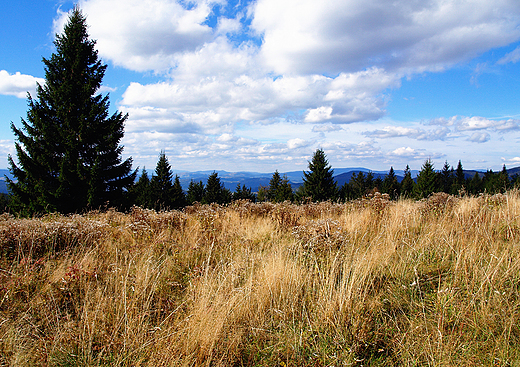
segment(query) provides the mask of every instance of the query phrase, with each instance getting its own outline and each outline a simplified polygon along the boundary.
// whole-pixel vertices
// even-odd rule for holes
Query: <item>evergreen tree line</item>
[[[482,192],[493,193],[504,192],[520,184],[520,176],[510,178],[505,167],[499,172],[488,171],[484,173],[475,173],[474,177],[466,178],[460,160],[456,169],[445,162],[442,170],[436,171],[430,158],[425,161],[417,177],[413,180],[410,168],[406,166],[403,178],[400,182],[392,166],[385,178],[375,177],[372,172],[359,172],[353,175],[348,183],[338,187],[333,177],[333,171],[329,164],[323,151],[318,148],[309,164],[309,171],[303,171],[303,185],[294,191],[286,175],[282,176],[276,169],[267,186],[260,186],[256,194],[244,185],[237,184],[234,193],[225,188],[216,172],[209,176],[205,186],[202,181],[197,182],[191,181],[185,194],[177,176],[173,177],[166,155],[162,152],[151,180],[145,169],[129,194],[129,201],[135,205],[156,210],[171,209],[178,209],[196,202],[207,204],[211,203],[226,204],[236,200],[245,199],[255,202],[267,201],[277,203],[288,201],[293,202],[316,201],[346,201],[358,199],[375,192],[386,193],[393,201],[402,197],[416,199],[424,198],[436,192],[443,192],[454,195],[465,194],[477,195]]]
[[[161,152],[155,171],[151,178],[148,175],[146,169],[143,169],[138,180],[128,193],[128,199],[127,204],[134,205],[158,211],[160,210],[179,209],[197,202],[204,204],[216,203],[219,204],[227,204],[234,200],[245,199],[255,201],[256,197],[251,191],[251,189],[239,184],[238,184],[234,193],[226,189],[215,171],[209,176],[205,185],[202,181],[197,182],[191,181],[189,185],[186,194],[183,190],[178,176],[173,177],[171,167],[165,153]]]
[[[432,161],[428,159],[424,162],[417,177],[413,180],[410,168],[406,166],[403,178],[400,183],[392,166],[385,178],[375,177],[371,171],[365,173],[361,171],[353,175],[348,183],[338,187],[333,177],[334,172],[327,160],[323,150],[318,149],[308,163],[309,171],[303,171],[303,183],[295,192],[285,174],[283,178],[277,170],[273,174],[268,186],[260,186],[257,194],[244,185],[237,184],[234,193],[224,187],[217,173],[213,172],[208,178],[206,183],[191,181],[186,192],[182,187],[178,176],[173,174],[166,154],[162,151],[151,178],[145,168],[142,169],[140,177],[123,195],[124,205],[118,208],[125,210],[134,205],[158,211],[163,210],[179,209],[197,202],[203,204],[227,204],[235,200],[266,201],[277,203],[286,201],[295,202],[310,201],[314,202],[330,200],[340,202],[358,199],[376,192],[385,193],[395,200],[401,197],[416,199],[425,198],[435,192],[443,192],[454,195],[466,193],[476,195],[482,192],[495,193],[502,192],[520,185],[520,177],[516,175],[510,178],[505,167],[499,172],[488,171],[484,173],[475,173],[474,177],[466,178],[460,160],[455,170],[446,161],[441,171],[435,171]],[[0,199],[0,213],[9,209],[8,197],[3,195]]]
[[[439,171],[435,170],[432,162],[429,158],[423,164],[420,171],[415,180],[412,177],[409,166],[405,167],[403,180],[399,182],[392,166],[384,178],[374,178],[372,172],[365,173],[359,172],[352,177],[340,190],[340,198],[346,200],[357,199],[375,191],[388,194],[393,200],[401,197],[419,199],[427,197],[436,192],[442,192],[453,195],[465,194],[476,195],[484,192],[492,194],[504,192],[514,187],[520,186],[520,177],[516,175],[510,178],[504,165],[501,172],[494,172],[490,170],[484,173],[476,173],[471,177],[466,178],[461,161],[459,161],[457,167],[450,166],[448,162],[444,163],[443,168]]]

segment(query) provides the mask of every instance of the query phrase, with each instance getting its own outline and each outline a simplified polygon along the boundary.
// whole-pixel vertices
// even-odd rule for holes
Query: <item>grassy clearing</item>
[[[0,220],[0,365],[103,366],[169,365],[176,366],[264,366],[327,366],[331,365],[386,366],[520,365],[520,194],[516,191],[503,195],[456,198],[438,194],[425,201],[388,201],[382,196],[343,205],[328,203],[301,205],[238,202],[228,206],[194,206],[180,212],[157,213],[137,208],[128,214],[113,212],[68,216],[51,215],[33,219],[17,219],[4,215]]]

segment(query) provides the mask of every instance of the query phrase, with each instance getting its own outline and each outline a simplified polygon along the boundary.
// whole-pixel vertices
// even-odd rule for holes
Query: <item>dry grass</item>
[[[481,365],[511,366],[520,364],[520,194],[516,191],[503,195],[457,198],[439,194],[420,202],[406,201],[392,202],[383,196],[341,205],[329,203],[302,205],[238,202],[228,206],[195,206],[180,212],[157,213],[136,208],[129,214],[110,212],[67,217],[57,215],[31,219],[16,219],[5,215],[0,218],[0,366],[141,366],[243,366],[334,365],[429,366]]]

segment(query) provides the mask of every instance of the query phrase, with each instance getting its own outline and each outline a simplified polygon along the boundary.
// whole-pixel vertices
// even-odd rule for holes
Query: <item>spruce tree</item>
[[[186,196],[183,191],[180,182],[178,175],[175,175],[175,177],[172,189],[172,196],[171,201],[173,210],[174,209],[180,209],[186,206]]]
[[[257,201],[259,202],[263,202],[268,200],[268,187],[260,185],[258,189],[257,196]]]
[[[458,194],[460,190],[462,190],[465,184],[465,176],[462,164],[460,160],[459,160],[455,173],[455,180],[453,185],[452,194]]]
[[[205,195],[204,193],[203,203],[206,204],[214,203],[223,204],[229,203],[231,200],[231,192],[225,188],[221,182],[217,172],[213,172],[208,178],[205,189]]]
[[[437,180],[437,175],[434,169],[434,165],[431,159],[427,159],[423,165],[417,177],[417,182],[415,186],[415,196],[418,198],[423,198],[427,197],[434,192],[438,191]]]
[[[284,175],[278,189],[278,192],[276,198],[279,202],[289,201],[293,201],[294,197],[294,193],[293,192],[292,187],[287,176],[285,175]]]
[[[28,95],[28,105],[27,120],[21,119],[22,127],[18,128],[11,122],[11,127],[17,140],[15,144],[18,163],[9,155],[10,172],[15,176],[15,180],[7,180],[13,197],[13,204],[16,210],[26,214],[55,211],[66,213],[78,212],[87,208],[97,208],[102,205],[121,205],[126,191],[133,184],[137,171],[131,172],[132,158],[122,161],[123,146],[119,145],[124,133],[124,125],[127,115],[117,112],[109,116],[109,97],[98,93],[107,66],[102,64],[95,48],[95,42],[88,37],[86,19],[77,6],[72,11],[62,34],[55,36],[56,52],[48,59],[43,58],[45,69],[45,85],[37,85],[37,100]]]
[[[196,201],[197,202],[201,203],[203,199],[205,193],[205,189],[204,185],[202,181],[199,181],[199,183],[195,183],[192,179],[188,187],[187,196],[187,202],[189,205],[193,205]]]
[[[365,181],[365,186],[367,191],[369,191],[373,189],[374,187],[374,176],[372,172],[373,171],[369,171],[366,176]]]
[[[452,186],[454,181],[455,181],[455,176],[453,166],[452,168],[446,160],[441,171],[439,174],[440,184],[441,191],[442,191],[449,194],[451,191]]]
[[[347,201],[351,200],[355,198],[354,196],[353,189],[351,184],[352,180],[352,177],[349,182],[345,182],[340,188],[339,190],[338,197],[342,201]]]
[[[389,194],[392,199],[396,199],[399,197],[400,191],[400,186],[394,171],[393,167],[391,167],[388,174],[385,177],[383,181],[382,188],[383,193],[385,193]]]
[[[249,201],[253,202],[257,201],[255,196],[252,192],[251,188],[248,188],[244,185],[240,186],[239,182],[236,187],[235,191],[232,195],[232,199],[235,200],[251,200]]]
[[[155,175],[151,178],[151,195],[152,207],[156,210],[166,210],[172,207],[173,189],[171,167],[164,152],[161,152],[159,158],[155,171]]]
[[[135,205],[139,206],[143,208],[152,208],[151,193],[151,185],[149,177],[147,172],[145,168],[143,168],[141,175],[138,180],[136,184],[133,186],[132,191]]]
[[[493,194],[497,192],[498,180],[498,174],[494,173],[492,169],[488,169],[484,174],[482,178],[482,182],[484,190],[488,193],[489,193]]]
[[[497,184],[497,191],[502,192],[506,192],[510,187],[510,182],[509,175],[506,168],[505,164],[504,163],[502,170],[498,175]]]
[[[273,202],[277,202],[277,198],[276,197],[280,186],[282,181],[281,177],[278,171],[276,170],[273,174],[273,175],[269,183],[269,189],[268,187],[267,197],[269,201]]]
[[[351,187],[351,191],[352,195],[351,199],[355,199],[360,198],[364,196],[367,190],[366,183],[366,179],[364,174],[361,170],[357,174],[353,174],[349,182],[349,184]]]
[[[412,179],[411,172],[409,165],[407,165],[404,171],[404,177],[402,181],[401,182],[401,194],[405,197],[411,197],[414,191],[415,181]]]
[[[484,188],[484,185],[482,180],[478,172],[475,172],[474,176],[472,178],[468,178],[467,180],[467,184],[468,190],[472,195],[477,195],[482,192],[483,192]]]
[[[9,197],[7,194],[1,193],[0,194],[0,214],[3,213],[8,212],[9,206]]]
[[[292,187],[286,175],[282,178],[277,170],[276,170],[271,178],[267,192],[267,197],[269,201],[276,203],[293,200],[293,194]]]
[[[335,181],[333,177],[333,171],[329,165],[324,152],[322,149],[318,149],[314,154],[312,159],[308,164],[309,172],[304,172],[302,193],[305,198],[309,198],[314,201],[336,200],[338,193],[338,189]]]

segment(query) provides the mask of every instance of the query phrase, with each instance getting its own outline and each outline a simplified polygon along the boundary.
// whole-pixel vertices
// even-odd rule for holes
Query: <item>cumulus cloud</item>
[[[399,126],[387,126],[382,129],[379,129],[365,132],[364,135],[368,137],[383,139],[387,139],[399,137],[406,137],[415,139],[420,140],[426,140],[430,141],[437,140],[444,140],[450,136],[450,131],[447,127],[443,127],[436,129],[431,130],[427,130],[416,128],[411,128]]]
[[[402,156],[408,157],[412,157],[416,155],[416,151],[413,148],[409,147],[401,147],[392,151],[391,154],[396,155],[394,156],[399,156],[404,157]]]
[[[41,78],[37,78],[30,75],[21,74],[20,72],[16,72],[15,74],[11,74],[5,70],[0,70],[0,94],[6,95],[10,95],[14,96],[18,98],[26,98],[28,91],[33,96],[35,96],[37,83],[44,84],[45,80]]]
[[[368,66],[377,66],[395,70],[438,70],[457,62],[473,57],[489,48],[506,45],[518,39],[520,35],[518,27],[520,4],[514,0],[502,0],[499,7],[494,2],[482,1],[461,2],[438,0],[423,2],[398,1],[391,4],[384,0],[339,2],[334,0],[325,0],[318,2],[310,0],[259,0],[255,3],[252,27],[263,36],[262,55],[266,63],[279,73],[295,72],[302,73],[335,73],[360,70]]]
[[[449,118],[442,117],[431,119],[424,124],[429,125],[449,126],[452,126],[456,124],[458,116],[454,116]]]
[[[475,132],[471,134],[471,136],[466,140],[473,142],[482,143],[486,142],[490,140],[490,136],[488,133],[482,132]]]
[[[299,138],[295,138],[293,139],[289,139],[287,143],[288,148],[291,149],[295,149],[299,148],[308,147],[311,143]]]
[[[449,118],[441,118],[433,119],[425,123],[427,125],[437,125],[445,127],[451,127],[455,130],[461,132],[484,130],[492,131],[502,133],[518,130],[520,130],[520,120],[516,119],[491,119],[480,116],[466,117],[468,116],[454,116]]]
[[[306,122],[313,123],[325,121],[327,121],[331,119],[331,115],[333,110],[331,106],[320,106],[320,107],[308,110],[304,121]]]
[[[253,139],[249,139],[231,134],[227,133],[225,133],[216,138],[217,141],[223,143],[228,144],[232,144],[235,146],[247,146],[258,145],[259,143],[257,140]]]
[[[458,120],[457,125],[457,129],[461,131],[474,130],[480,130],[489,128],[494,127],[498,122],[493,120],[478,116],[473,117],[463,117]]]
[[[204,62],[209,56],[204,49],[179,58],[179,69],[174,72],[175,76],[174,80],[145,85],[132,82],[123,95],[122,105],[129,110],[165,109],[171,113],[193,120],[193,116],[202,113],[210,114],[215,125],[243,121],[273,123],[284,117],[294,119],[307,123],[331,122],[336,123],[351,123],[356,121],[375,120],[384,115],[384,103],[378,93],[397,82],[395,78],[390,77],[382,70],[374,69],[350,75],[341,74],[335,78],[315,75],[305,76],[284,76],[277,78],[256,75],[254,68],[248,69],[252,55],[248,55],[248,51],[244,49],[242,57],[235,57],[227,44],[223,43],[216,53],[220,58],[222,65],[210,76],[204,76]],[[243,74],[234,77],[232,71],[242,70]],[[337,95],[331,100],[331,92]],[[178,70],[189,70],[182,73]]]
[[[174,66],[173,54],[196,50],[200,46],[212,39],[212,29],[204,23],[211,12],[211,3],[203,1],[194,2],[192,8],[185,8],[179,1],[157,0],[112,0],[108,2],[103,0],[83,0],[78,3],[86,15],[91,37],[97,40],[97,48],[102,57],[128,69],[138,71],[154,70],[159,71],[164,71]],[[67,13],[61,13],[54,25],[56,34],[60,32],[67,18]],[[223,30],[232,28],[229,24],[225,24]]]

